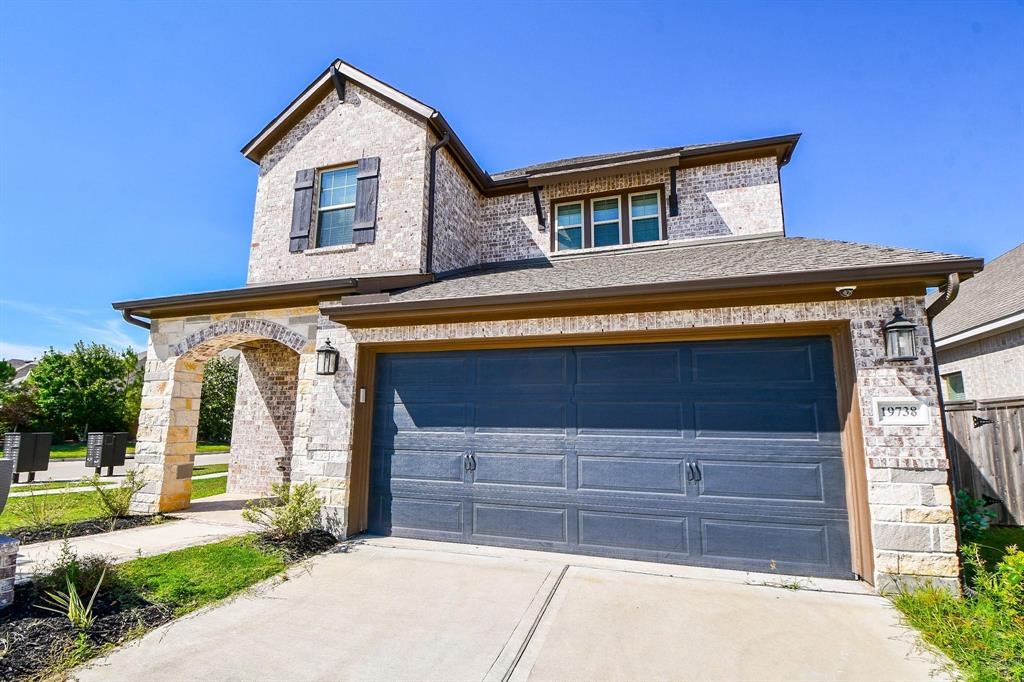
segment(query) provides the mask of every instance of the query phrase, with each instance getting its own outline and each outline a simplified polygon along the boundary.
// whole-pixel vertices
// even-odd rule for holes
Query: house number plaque
[[[876,426],[928,425],[928,408],[927,404],[915,398],[874,398],[874,414]]]

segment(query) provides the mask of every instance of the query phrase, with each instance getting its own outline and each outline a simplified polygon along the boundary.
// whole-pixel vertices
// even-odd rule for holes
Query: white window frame
[[[321,218],[322,214],[348,208],[356,209],[356,200],[348,203],[336,204],[324,206],[319,204],[322,191],[322,185],[323,179],[326,174],[354,169],[358,172],[358,164],[346,164],[348,165],[319,169],[317,177],[316,193],[317,205],[317,212],[315,225],[316,232],[315,239],[313,243],[317,245],[316,248],[330,248],[336,246],[341,246],[344,244],[336,244],[321,246],[319,241]]]
[[[595,197],[588,199],[590,212],[590,241],[592,248],[603,248],[609,246],[616,246],[622,244],[622,209],[621,194],[610,195]],[[611,220],[597,221],[595,215],[595,206],[596,202],[602,201],[615,198],[617,208],[618,216],[617,220]],[[606,245],[599,247],[596,244],[596,228],[601,225],[607,225],[613,223],[618,223],[617,238],[617,242],[613,245]]]
[[[660,241],[664,239],[664,230],[662,200],[662,191],[658,189],[635,192],[628,195],[628,209],[629,231],[630,243],[650,243],[654,241]],[[657,207],[658,235],[658,239],[642,242],[636,242],[634,236],[632,206],[634,197],[639,196],[645,196],[651,194],[655,194]],[[638,220],[648,220],[655,216],[646,216]]]
[[[559,203],[554,205],[554,212],[553,221],[554,225],[555,247],[555,251],[578,251],[586,249],[586,200],[581,199]],[[558,209],[563,206],[570,206],[573,205],[580,205],[580,218],[581,222],[579,226],[580,234],[580,247],[577,249],[561,248],[559,242],[559,233],[560,227],[558,223]],[[574,225],[565,229],[577,229]]]

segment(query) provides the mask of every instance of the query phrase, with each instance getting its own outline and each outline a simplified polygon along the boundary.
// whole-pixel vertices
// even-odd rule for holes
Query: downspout
[[[433,238],[434,232],[435,198],[436,157],[439,149],[448,145],[450,141],[450,133],[446,131],[440,140],[430,148],[430,172],[428,196],[428,206],[426,252],[426,273],[431,273],[433,270]]]
[[[954,273],[947,274],[947,282],[944,288],[943,295],[926,308],[926,316],[932,353],[934,378],[936,383],[937,399],[940,415],[943,445],[950,465],[947,476],[947,484],[950,490],[952,499],[951,504],[954,520],[957,516],[955,483],[956,479],[956,461],[950,449],[943,392],[939,367],[939,362],[932,323],[934,317],[954,301],[959,293],[960,278],[959,273]],[[960,548],[961,540],[959,523],[953,523],[956,545]],[[960,586],[963,587],[964,581],[963,563],[956,554],[960,563]]]
[[[132,316],[132,311],[128,309],[124,309],[122,312],[123,319],[127,322],[134,325],[149,330],[151,327],[151,323],[145,321]]]

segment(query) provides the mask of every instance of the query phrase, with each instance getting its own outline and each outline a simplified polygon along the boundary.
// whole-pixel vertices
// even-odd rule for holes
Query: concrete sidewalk
[[[256,527],[242,519],[241,513],[246,501],[252,499],[252,495],[223,494],[193,501],[190,510],[170,514],[177,519],[165,523],[70,539],[69,543],[79,555],[96,554],[107,556],[119,563],[143,556],[155,555],[191,546],[211,543],[225,538],[254,531]],[[29,579],[35,571],[42,570],[58,556],[63,542],[58,540],[21,546],[17,560],[16,584]]]
[[[43,495],[82,492],[89,492],[95,489],[91,486],[82,486],[74,485],[69,481],[71,487],[67,487],[23,492],[19,492],[17,487],[12,487],[12,491],[8,498],[28,497],[35,495]],[[228,472],[221,473],[203,474],[192,477],[192,481],[213,478],[228,477]],[[103,478],[104,482],[109,482],[111,487],[120,483],[124,478],[120,476],[109,478]]]
[[[288,580],[272,579],[243,595],[168,624],[70,674],[76,680],[216,681],[221,680],[912,680],[921,682],[950,679],[940,658],[924,650],[917,635],[902,624],[888,600],[865,593],[852,581],[817,581],[797,590],[766,586],[768,576],[655,564],[439,543],[361,538],[290,570]]]

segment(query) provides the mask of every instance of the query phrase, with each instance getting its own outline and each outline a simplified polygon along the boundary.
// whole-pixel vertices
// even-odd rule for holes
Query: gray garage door
[[[848,578],[852,577],[832,352],[827,336],[786,339],[389,354],[378,357],[369,517],[371,533],[762,571]]]

